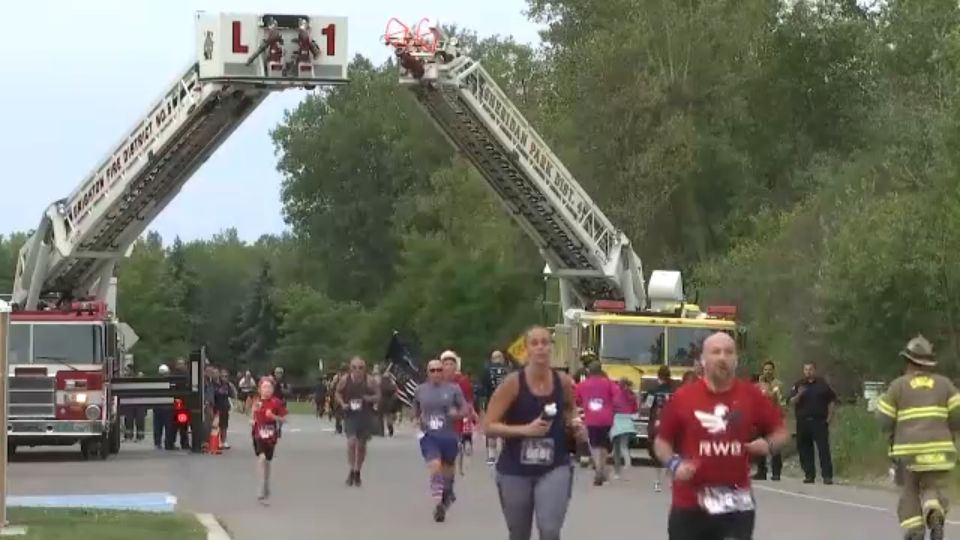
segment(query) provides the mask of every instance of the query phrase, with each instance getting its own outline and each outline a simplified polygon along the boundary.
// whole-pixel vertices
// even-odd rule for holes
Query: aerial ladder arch
[[[622,302],[625,310],[632,312],[664,308],[683,302],[681,272],[657,270],[651,274],[650,288],[645,281],[642,262],[625,234],[611,222],[481,64],[464,52],[457,38],[445,35],[434,21],[423,19],[410,28],[397,19],[390,19],[385,30],[384,42],[395,50],[400,72],[400,84],[410,89],[416,100],[450,142],[473,163],[510,216],[536,245],[546,262],[545,273],[559,278],[563,310],[591,308],[597,301]]]

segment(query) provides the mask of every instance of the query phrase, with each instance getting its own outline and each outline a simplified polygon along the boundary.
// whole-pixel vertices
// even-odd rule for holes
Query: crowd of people
[[[462,359],[451,349],[426,362],[425,381],[417,386],[409,403],[410,420],[416,425],[417,443],[426,467],[434,521],[443,522],[456,500],[455,485],[464,454],[471,451],[475,425],[483,427],[489,464],[495,467],[500,504],[511,540],[530,540],[535,523],[542,540],[559,540],[569,505],[577,456],[594,466],[594,485],[601,486],[609,480],[608,461],[612,454],[613,480],[630,464],[629,443],[637,434],[634,421],[641,403],[630,381],[607,378],[596,358],[585,356],[585,370],[574,377],[551,367],[552,336],[549,330],[536,325],[524,335],[528,358],[521,368],[507,361],[499,350],[492,353],[476,388],[462,371]],[[719,331],[703,341],[700,360],[678,385],[667,366],[660,367],[657,386],[646,392],[650,451],[658,466],[655,490],[660,492],[664,474],[669,475],[672,495],[667,525],[670,540],[750,540],[753,536],[756,508],[750,480],[767,480],[779,480],[782,467],[781,450],[791,437],[784,422],[783,406],[794,406],[797,446],[806,484],[815,482],[817,456],[824,485],[833,482],[828,430],[838,397],[811,362],[803,366],[803,377],[786,392],[769,360],[751,382],[736,376],[739,359],[735,340]],[[929,342],[918,336],[900,354],[906,361],[905,373],[877,403],[883,427],[891,433],[891,451],[902,492],[898,510],[907,539],[920,540],[929,528],[931,539],[942,539],[946,512],[945,479],[957,459],[952,437],[960,430],[960,394],[949,379],[931,372],[936,365]],[[320,380],[314,394],[318,415],[332,415],[346,439],[347,486],[360,488],[368,441],[376,434],[392,437],[401,407],[396,379],[376,366],[369,370],[363,358],[355,357],[329,380]],[[250,414],[251,436],[260,481],[258,499],[267,505],[271,464],[282,434],[290,391],[281,367],[257,380],[248,370],[234,384],[228,371],[209,366],[206,371],[207,415],[219,430],[222,446],[228,449],[227,432],[233,400],[243,414]],[[154,444],[172,450],[179,435],[182,448],[189,448],[187,428],[175,427],[163,409],[155,412]],[[186,363],[179,358],[172,369],[186,370]]]

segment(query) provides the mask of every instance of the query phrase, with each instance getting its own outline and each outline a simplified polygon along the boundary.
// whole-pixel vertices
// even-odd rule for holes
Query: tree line
[[[769,357],[790,369],[814,359],[841,384],[894,375],[900,366],[895,353],[918,331],[932,339],[947,370],[957,371],[960,354],[960,188],[957,156],[960,8],[950,0],[889,0],[870,4],[853,0],[714,0],[682,3],[647,0],[528,0],[530,17],[546,25],[542,45],[535,48],[499,36],[480,38],[468,30],[454,28],[606,213],[632,239],[647,268],[678,268],[703,303],[736,303],[749,333],[748,362],[756,364]],[[351,63],[351,84],[313,92],[273,130],[287,233],[244,245],[230,229],[208,240],[183,243],[146,235],[120,270],[120,312],[144,338],[135,354],[153,363],[192,342],[205,342],[218,362],[278,363],[306,373],[321,359],[341,361],[355,352],[379,359],[393,329],[415,335],[426,352],[455,346],[468,363],[477,363],[542,317],[542,260],[469,165],[444,140],[397,82],[396,67],[357,56]],[[0,245],[0,263],[12,269],[14,249],[24,236],[13,234]]]

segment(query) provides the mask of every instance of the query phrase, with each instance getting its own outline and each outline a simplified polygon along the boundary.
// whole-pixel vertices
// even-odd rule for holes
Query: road
[[[223,456],[202,456],[154,450],[150,443],[127,443],[119,455],[106,462],[79,462],[78,451],[49,452],[28,448],[10,464],[10,495],[24,495],[144,492],[169,491],[177,496],[179,509],[217,514],[236,540],[262,540],[282,531],[285,538],[324,538],[448,540],[486,540],[506,537],[490,470],[477,452],[457,486],[458,501],[443,524],[432,523],[426,477],[413,434],[404,430],[392,439],[374,438],[362,488],[345,487],[346,470],[343,440],[326,424],[307,416],[294,416],[286,430],[275,460],[272,504],[265,508],[256,503],[254,459],[242,425],[230,428],[237,444]],[[762,482],[756,487],[759,511],[756,538],[764,540],[802,540],[830,538],[887,537],[898,534],[893,493],[845,486],[804,485],[791,479],[776,483]],[[567,538],[584,539],[600,533],[622,539],[641,530],[646,540],[666,540],[665,523],[670,494],[653,492],[653,469],[638,466],[629,471],[627,480],[593,488],[590,475],[579,473],[564,533]],[[960,534],[960,522],[951,522],[948,534]]]

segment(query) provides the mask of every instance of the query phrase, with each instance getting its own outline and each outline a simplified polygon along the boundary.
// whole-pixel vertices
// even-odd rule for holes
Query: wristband
[[[682,462],[682,458],[678,455],[674,455],[669,460],[666,465],[668,470],[670,471],[671,477],[675,476],[677,470],[679,466]]]

